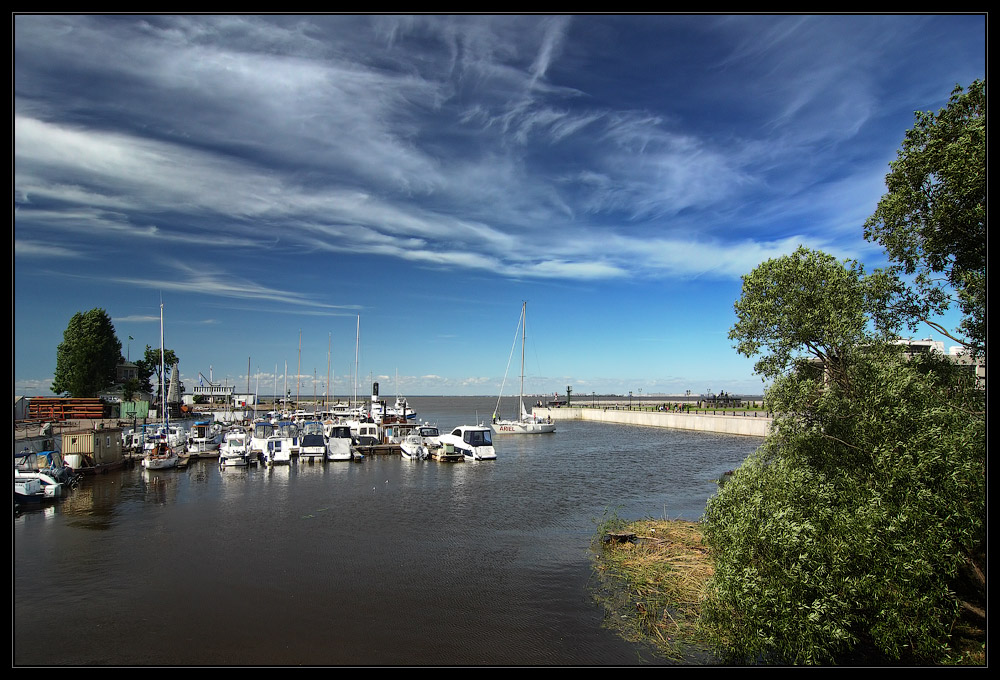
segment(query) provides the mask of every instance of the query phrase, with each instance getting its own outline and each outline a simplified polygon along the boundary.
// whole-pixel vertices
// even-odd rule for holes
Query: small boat
[[[219,463],[221,468],[234,467],[246,467],[251,464],[250,447],[250,437],[245,430],[239,428],[230,430],[226,435],[220,447]]]
[[[66,487],[46,473],[14,470],[14,499],[16,503],[36,503],[55,500],[64,496]]]
[[[406,460],[422,460],[428,457],[427,451],[422,438],[416,433],[405,436],[399,444],[402,458]]]
[[[439,440],[440,434],[437,426],[425,425],[420,425],[412,434],[408,435],[400,445],[402,454],[404,458],[418,459],[427,459],[431,458],[432,451],[440,448],[441,444]]]
[[[148,470],[159,470],[173,468],[177,466],[180,461],[180,459],[173,447],[172,447],[164,441],[156,445],[154,449],[148,451],[142,462],[142,466]]]
[[[465,460],[479,461],[484,460],[496,460],[496,453],[492,441],[492,432],[490,428],[483,425],[475,426],[459,426],[449,434],[439,436],[440,444],[453,446],[455,451],[462,454]]]

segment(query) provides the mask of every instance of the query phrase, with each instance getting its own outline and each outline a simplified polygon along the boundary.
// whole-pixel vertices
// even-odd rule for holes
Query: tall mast
[[[356,351],[356,358],[354,376],[354,400],[356,406],[358,399],[357,393],[358,375],[358,360],[360,337],[360,315],[357,316],[357,328]]]
[[[524,414],[523,397],[524,367],[524,350],[526,330],[526,301],[523,301],[522,306],[522,337],[521,360],[520,392],[520,405],[521,413]],[[521,417],[519,414],[519,420]]]
[[[164,342],[163,319],[163,304],[161,300],[160,309],[160,333],[161,355],[161,403],[164,415],[165,423],[167,431],[167,436],[169,439],[169,416],[166,404],[165,381],[165,359]]]

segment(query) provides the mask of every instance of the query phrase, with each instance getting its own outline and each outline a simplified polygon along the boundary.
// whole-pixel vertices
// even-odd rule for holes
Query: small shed
[[[113,469],[122,465],[124,460],[121,428],[108,428],[80,430],[62,433],[62,456],[69,466],[80,472],[95,472]]]

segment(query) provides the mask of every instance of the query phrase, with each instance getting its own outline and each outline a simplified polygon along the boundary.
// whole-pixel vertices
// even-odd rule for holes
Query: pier
[[[765,437],[768,433],[772,418],[754,411],[735,409],[720,409],[721,413],[687,412],[679,412],[648,410],[632,410],[610,406],[605,408],[566,406],[553,408],[537,406],[533,408],[533,415],[543,418],[550,417],[553,421],[562,420],[581,420],[640,426],[669,428],[727,434],[761,437]]]

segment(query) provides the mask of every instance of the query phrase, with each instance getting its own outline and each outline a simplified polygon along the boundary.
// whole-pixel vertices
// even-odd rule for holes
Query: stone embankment
[[[551,417],[553,421],[562,420],[582,420],[620,424],[670,428],[728,434],[763,437],[768,434],[771,418],[752,411],[735,411],[729,410],[729,415],[717,414],[632,410],[613,408],[569,407],[548,408],[544,407],[535,407],[532,412],[539,417]]]

